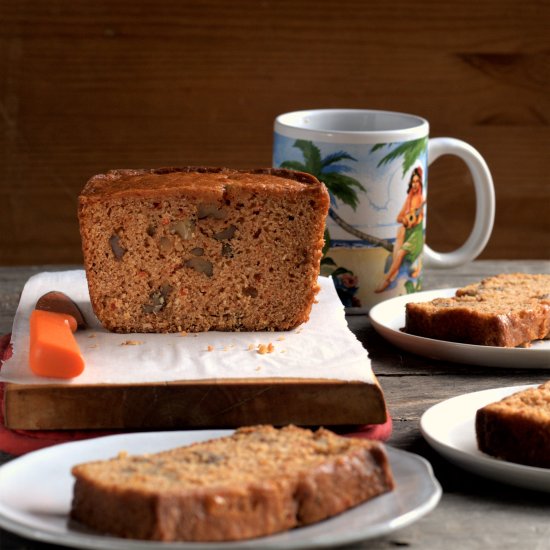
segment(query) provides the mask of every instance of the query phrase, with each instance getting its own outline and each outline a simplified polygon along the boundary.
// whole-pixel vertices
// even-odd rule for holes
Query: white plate
[[[420,426],[423,436],[432,447],[450,461],[467,470],[482,476],[505,483],[534,490],[550,492],[550,469],[522,465],[497,459],[479,451],[476,440],[475,429],[475,419],[476,411],[487,404],[497,401],[513,393],[533,386],[528,385],[485,390],[467,394],[446,400],[428,409],[421,418]]]
[[[427,291],[401,296],[382,302],[371,309],[369,315],[375,330],[388,341],[404,350],[433,359],[492,367],[522,368],[550,368],[550,340],[536,342],[529,348],[506,348],[458,343],[421,337],[405,333],[401,330],[405,325],[405,304],[409,302],[420,302],[429,301],[435,298],[455,296],[456,288],[439,290]]]
[[[76,463],[112,457],[123,449],[132,454],[155,452],[228,434],[232,431],[211,431],[162,432],[116,435],[58,445],[25,455],[0,467],[0,526],[21,536],[45,542],[80,548],[109,549],[168,549],[256,548],[261,540],[261,548],[295,548],[332,546],[336,544],[344,544],[384,535],[414,522],[434,508],[441,497],[441,488],[434,477],[429,463],[417,455],[387,447],[388,454],[396,482],[396,489],[335,517],[317,524],[264,538],[241,542],[213,543],[163,543],[129,540],[100,535],[68,521],[73,481],[70,468]]]

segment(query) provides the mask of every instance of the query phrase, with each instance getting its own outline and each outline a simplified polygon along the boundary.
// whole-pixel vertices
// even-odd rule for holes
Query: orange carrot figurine
[[[78,376],[84,370],[84,361],[73,333],[77,328],[77,321],[72,315],[39,310],[34,310],[31,315],[30,322],[30,347],[29,360],[31,369],[37,376],[60,378],[72,378]]]

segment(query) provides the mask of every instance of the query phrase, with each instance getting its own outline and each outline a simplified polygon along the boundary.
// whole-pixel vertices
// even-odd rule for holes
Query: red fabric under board
[[[122,430],[88,431],[68,430],[64,431],[44,430],[11,430],[6,428],[4,424],[4,384],[0,383],[0,451],[13,455],[19,455],[60,443],[85,439],[119,433],[126,433]],[[347,434],[348,436],[374,439],[382,441],[388,440],[392,432],[392,420],[388,413],[387,420],[384,424],[368,425],[357,427],[357,430]],[[0,337],[0,366],[13,354],[10,342],[10,333]]]

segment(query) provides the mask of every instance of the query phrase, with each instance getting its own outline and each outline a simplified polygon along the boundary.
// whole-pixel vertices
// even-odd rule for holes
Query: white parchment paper
[[[73,270],[60,272],[44,272],[31,277],[25,285],[15,317],[12,334],[13,356],[3,364],[0,374],[0,381],[29,384],[42,384],[51,383],[77,385],[100,384],[125,384],[187,380],[250,378],[255,379],[278,377],[330,379],[375,383],[368,354],[347,326],[343,307],[329,278],[320,277],[321,290],[308,322],[289,332],[207,332],[196,334],[119,334],[111,333],[102,328],[91,307],[84,270]],[[77,331],[76,338],[85,361],[85,371],[70,381],[39,377],[33,374],[28,365],[29,339],[29,317],[39,297],[52,290],[62,291],[77,303],[89,325],[87,329]],[[273,353],[258,354],[258,344],[273,345]]]

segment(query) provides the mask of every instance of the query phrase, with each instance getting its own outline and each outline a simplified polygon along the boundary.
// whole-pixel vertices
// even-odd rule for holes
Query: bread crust
[[[106,329],[116,332],[196,332],[210,330],[289,330],[308,320],[315,296],[319,289],[317,282],[324,241],[324,225],[329,203],[328,193],[323,184],[309,174],[278,169],[234,170],[223,168],[183,167],[140,170],[115,170],[95,176],[88,181],[79,197],[79,218],[84,260],[91,301],[95,313]]]
[[[130,458],[80,465],[72,469],[76,480],[71,514],[72,518],[100,531],[127,538],[169,541],[215,541],[240,540],[263,536],[320,521],[392,489],[394,485],[390,467],[382,444],[368,440],[342,438],[322,428],[315,433],[291,426],[278,430],[269,426],[242,428],[230,437],[150,456],[144,466],[125,481],[124,468],[135,467]],[[177,461],[181,468],[194,469],[196,476],[206,481],[193,487],[186,479],[174,480],[172,485],[163,485],[162,473],[147,483],[147,468],[163,463],[164,473]],[[228,464],[221,464],[218,472],[215,465],[187,463],[183,466],[182,461],[188,453],[218,455],[229,449],[233,455]],[[257,467],[259,475],[239,477],[239,471],[246,472]]]

